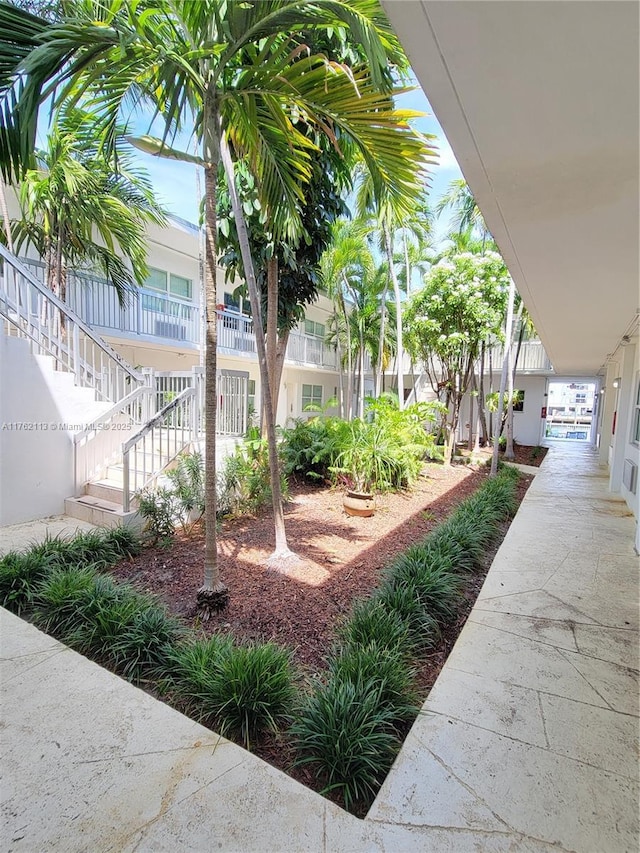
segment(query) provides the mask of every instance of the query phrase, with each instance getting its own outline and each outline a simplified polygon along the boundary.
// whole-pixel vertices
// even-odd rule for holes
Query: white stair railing
[[[155,412],[155,392],[150,386],[144,386],[138,388],[96,419],[87,428],[73,435],[74,447],[74,479],[76,496],[81,495],[85,486],[89,481],[102,478],[110,464],[119,463],[122,455],[122,443],[147,422]]]
[[[163,469],[198,438],[197,425],[198,394],[196,388],[190,387],[181,392],[176,398],[163,407],[159,413],[148,421],[139,431],[122,445],[123,472],[122,476],[123,504],[123,512],[129,512],[132,497],[139,491],[151,483]]]
[[[144,377],[123,359],[50,290],[42,283],[13,255],[0,244],[2,268],[0,279],[0,316],[4,317],[7,333],[27,339],[35,354],[52,356],[56,370],[72,373],[78,386],[94,388],[97,400],[117,402],[139,387],[144,385]]]

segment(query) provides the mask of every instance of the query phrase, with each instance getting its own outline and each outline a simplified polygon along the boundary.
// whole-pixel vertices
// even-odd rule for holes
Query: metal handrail
[[[144,385],[144,377],[131,366],[87,325],[55,294],[34,276],[19,260],[0,244],[0,256],[39,296],[56,309],[74,325],[74,335],[81,333],[136,384]],[[7,306],[7,310],[1,312],[7,321],[58,360],[58,362],[73,372],[72,364],[80,362],[79,366],[87,373],[97,374],[96,368],[80,359],[78,353],[73,353],[63,340],[56,340],[48,333],[49,346],[41,335],[36,335],[22,326],[18,319],[33,326],[27,315],[21,313],[24,308],[19,303],[16,283],[16,302],[11,302],[7,288],[8,278],[5,271],[3,278],[4,286],[0,294],[0,306],[3,302]],[[68,356],[68,363],[61,361],[56,349]],[[17,317],[11,315],[12,310]]]
[[[122,444],[123,476],[123,512],[129,512],[131,497],[131,477],[130,456],[132,449],[137,464],[137,447],[142,443],[143,468],[141,482],[138,486],[137,468],[135,469],[137,490],[144,488],[183,450],[196,439],[195,417],[187,417],[185,423],[172,426],[166,422],[169,415],[178,413],[190,399],[197,405],[197,390],[191,387],[184,390],[173,400],[166,405],[133,436]],[[151,464],[148,477],[146,465],[146,437],[151,435],[151,449],[152,463],[156,450],[153,444],[154,432],[157,427],[160,431],[160,440],[162,445],[162,429],[166,429],[166,454],[160,448],[158,464]],[[171,435],[168,430],[173,430],[173,442],[170,441]]]

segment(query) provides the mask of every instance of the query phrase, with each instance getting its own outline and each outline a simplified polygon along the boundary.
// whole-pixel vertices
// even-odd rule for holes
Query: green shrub
[[[198,452],[180,454],[177,459],[176,467],[167,471],[167,476],[172,484],[172,492],[176,498],[179,515],[183,525],[187,524],[190,515],[195,512],[200,518],[203,514],[205,509],[205,470],[203,456]]]
[[[461,596],[462,578],[444,566],[440,566],[428,559],[417,549],[413,549],[394,562],[390,578],[390,583],[393,589],[405,587],[413,591],[428,614],[441,621],[449,621],[455,616]]]
[[[137,530],[129,526],[119,526],[104,531],[104,541],[113,551],[119,558],[127,558],[139,555],[142,550],[142,542]]]
[[[116,583],[112,578],[97,574],[94,566],[61,568],[54,570],[38,589],[34,603],[34,621],[38,626],[57,637],[67,645],[109,667],[134,681],[155,670],[166,661],[169,648],[177,641],[181,633],[180,626],[153,597],[139,592],[129,585]]]
[[[391,583],[383,583],[373,598],[381,604],[383,608],[399,617],[408,629],[412,644],[417,649],[427,649],[433,647],[439,640],[441,633],[438,623],[432,614],[427,612],[414,586],[395,585]]]
[[[415,641],[411,635],[408,627],[399,614],[386,608],[375,596],[355,603],[348,618],[337,630],[338,638],[343,645],[364,646],[375,643],[381,648],[385,648],[389,650],[399,650],[406,655],[410,654],[414,647]]]
[[[170,652],[184,630],[177,620],[169,615],[163,607],[152,600],[142,600],[130,620],[122,625],[122,630],[116,634],[108,651],[108,657],[114,669],[130,680],[137,681],[146,676],[155,674],[166,666]]]
[[[313,765],[325,783],[322,793],[336,792],[342,796],[346,808],[351,810],[358,804],[369,805],[389,770],[399,747],[399,742],[393,727],[396,712],[382,701],[383,685],[378,681],[353,681],[347,676],[336,675],[330,678],[327,684],[318,686],[308,699],[291,729],[297,752],[296,765]]]
[[[343,446],[343,438],[348,430],[348,422],[336,417],[313,417],[308,420],[298,419],[291,428],[283,430],[280,451],[285,476],[302,475],[314,481],[325,481],[331,477],[331,469]]]
[[[78,567],[57,567],[41,582],[34,596],[34,611],[33,621],[40,629],[62,640],[68,636],[77,627],[79,619],[79,609],[86,596],[91,594],[95,587],[97,572],[92,566]]]
[[[350,680],[355,684],[359,681],[370,682],[372,686],[380,686],[380,704],[392,711],[394,724],[412,720],[420,709],[414,687],[415,668],[407,662],[405,654],[398,649],[389,649],[373,641],[365,646],[359,645],[349,645],[340,649],[330,662],[329,670],[331,679]]]
[[[272,503],[272,496],[267,441],[261,439],[258,428],[252,427],[242,445],[238,446],[234,454],[226,457],[218,484],[218,496],[219,512],[236,514],[253,513]],[[285,477],[281,474],[281,493],[284,501],[288,499],[288,485]]]
[[[155,489],[147,488],[135,494],[138,504],[138,510],[146,521],[146,529],[151,533],[154,542],[167,542],[175,532],[175,525],[179,512],[179,506],[178,501],[173,491],[163,486]]]
[[[235,645],[227,638],[214,636],[207,640],[179,646],[172,652],[169,672],[171,688],[175,697],[187,707],[196,718],[216,726],[221,734],[239,738],[248,749],[252,741],[266,730],[275,731],[289,716],[295,695],[290,652],[272,643]]]
[[[19,615],[31,608],[35,591],[38,585],[51,569],[51,559],[31,552],[23,553],[11,552],[0,558],[0,605]]]

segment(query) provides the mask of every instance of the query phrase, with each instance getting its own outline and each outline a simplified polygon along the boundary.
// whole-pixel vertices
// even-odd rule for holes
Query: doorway
[[[596,381],[575,380],[573,381],[549,381],[547,392],[547,408],[544,432],[544,437],[548,439],[577,441],[588,442],[592,440],[597,390]]]

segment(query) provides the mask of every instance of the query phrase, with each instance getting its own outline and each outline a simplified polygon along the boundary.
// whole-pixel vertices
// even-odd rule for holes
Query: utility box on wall
[[[625,459],[623,469],[622,481],[627,490],[633,494],[636,494],[637,484],[637,475],[638,467],[635,463],[628,459]]]

